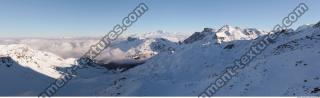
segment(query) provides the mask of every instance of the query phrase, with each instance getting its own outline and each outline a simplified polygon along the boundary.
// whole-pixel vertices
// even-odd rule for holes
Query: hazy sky
[[[269,30],[276,24],[281,23],[282,18],[288,15],[300,2],[304,2],[309,6],[309,10],[293,27],[298,25],[314,23],[320,21],[320,0],[236,0],[0,0],[0,37],[63,37],[86,36],[101,36],[111,30],[114,25],[121,23],[123,17],[127,16],[141,1],[148,5],[149,11],[128,29],[125,33],[132,32],[130,33],[150,32],[160,30],[164,30],[170,32],[180,32],[189,33],[197,31],[201,31],[204,27],[209,27],[218,28],[225,24],[229,24],[233,26],[246,27],[256,27],[256,28]]]

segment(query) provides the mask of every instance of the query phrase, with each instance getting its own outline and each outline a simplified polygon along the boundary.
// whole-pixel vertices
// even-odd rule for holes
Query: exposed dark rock
[[[140,65],[144,63],[144,62],[129,63],[123,63],[123,64],[111,62],[112,63],[104,64],[100,65],[110,70],[124,69],[122,71],[122,72],[134,67],[138,65]]]
[[[128,36],[127,41],[133,41],[138,39],[133,37],[129,37]]]
[[[312,93],[319,93],[320,91],[320,87],[317,87],[313,89],[314,90],[310,92]]]
[[[234,46],[234,44],[230,44],[226,46],[225,45],[224,49],[232,49]]]
[[[14,63],[14,60],[10,57],[0,57],[0,65],[3,65],[7,67],[11,67]]]
[[[94,62],[94,61],[87,57],[82,57],[78,59],[77,62],[79,65],[89,65],[89,66],[93,64]]]

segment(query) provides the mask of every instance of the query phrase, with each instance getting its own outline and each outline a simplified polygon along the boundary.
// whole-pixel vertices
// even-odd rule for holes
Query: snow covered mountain
[[[0,45],[0,55],[4,57],[10,57],[14,61],[18,63],[24,67],[30,68],[38,72],[53,78],[57,78],[61,75],[61,71],[57,71],[58,66],[60,68],[70,67],[75,62],[74,60],[79,57],[88,50],[91,45],[98,41],[98,39],[92,38],[85,38],[83,39],[1,39],[0,43],[4,45]],[[177,45],[177,43],[168,40],[164,38],[159,37],[155,37],[154,34],[147,34],[152,38],[140,37],[129,37],[126,39],[120,39],[116,41],[109,47],[103,51],[96,60],[99,63],[105,64],[112,63],[133,63],[137,62],[139,63],[143,62],[148,59],[160,52],[172,52]]]
[[[33,49],[28,46],[19,44],[14,44],[12,45],[0,45],[0,55],[5,58],[10,58],[9,62],[15,62],[23,67],[29,68],[35,71],[50,77],[53,78],[57,78],[61,76],[60,72],[55,69],[58,67],[70,67],[71,63],[73,63],[74,62],[69,62],[60,57],[48,52],[44,52],[36,50]]]
[[[226,25],[219,29],[206,28],[202,31],[193,34],[181,43],[179,43],[180,39],[175,36],[164,38],[159,36],[168,34],[161,32],[132,36],[116,41],[99,56],[96,61],[103,66],[109,66],[113,64],[129,64],[136,63],[135,67],[131,67],[125,71],[109,70],[104,68],[87,66],[86,68],[78,70],[78,75],[55,95],[62,96],[134,96],[197,96],[202,92],[224,72],[226,68],[233,66],[233,62],[247,52],[251,46],[255,44],[265,36],[271,32],[250,28],[243,29]],[[320,95],[320,74],[319,67],[320,61],[316,61],[320,56],[320,22],[314,25],[304,25],[294,30],[287,30],[282,33],[280,37],[271,44],[245,68],[214,95],[221,96],[259,96],[263,95],[272,96],[303,96]],[[72,66],[76,57],[69,59],[63,58],[48,52],[43,52],[47,49],[39,50],[30,45],[13,44],[9,45],[0,45],[0,78],[9,80],[4,81],[11,86],[7,86],[1,82],[1,89],[0,95],[35,95],[46,87],[64,72],[58,68],[66,68]],[[81,43],[69,44],[56,44],[62,46],[71,50],[76,48],[68,48],[69,45],[77,47],[81,46],[85,47],[89,42],[85,44],[79,41]],[[31,84],[27,86],[17,87],[10,89],[10,87],[16,84],[22,85]],[[19,81],[28,81],[28,83],[20,82]],[[9,81],[17,81],[11,83]],[[8,91],[4,90],[11,89]]]
[[[21,95],[26,96],[39,94],[43,88],[53,81],[62,75],[62,72],[57,69],[59,68],[70,67],[72,62],[69,60],[65,60],[51,53],[39,51],[33,49],[28,46],[19,44],[13,44],[11,45],[0,45],[0,76],[1,80],[0,87],[0,95],[3,96]]]
[[[50,39],[49,40],[43,39],[21,39],[17,40],[1,40],[7,44],[0,45],[0,66],[1,73],[0,78],[10,78],[2,81],[0,92],[1,91],[0,95],[36,95],[38,94],[55,79],[59,78],[64,73],[66,68],[70,67],[75,64],[75,58],[82,53],[81,47],[89,47],[88,43],[94,43],[96,39],[86,39],[88,42],[82,39],[72,40],[67,38],[66,42],[62,42],[58,40]],[[114,43],[111,47],[106,49],[99,57],[97,60],[100,64],[119,63],[135,63],[139,64],[150,58],[160,52],[170,52],[174,50],[172,50],[177,44],[166,39],[160,38],[148,38],[142,39],[130,37],[126,40],[120,40]],[[87,68],[79,71],[80,76],[77,77],[84,78],[93,77],[95,76],[102,75],[109,70],[105,69]],[[59,49],[57,53],[62,53],[74,50],[76,50],[70,54],[76,53],[80,53],[73,58],[63,58],[47,51],[51,51],[53,49]],[[24,85],[26,86],[16,87],[12,90],[4,91],[10,88],[15,85]],[[12,44],[14,43],[21,43],[19,44]],[[25,83],[20,81],[27,81]],[[123,58],[119,57],[123,55]],[[98,68],[102,68],[100,67],[97,65]]]
[[[215,41],[215,43],[222,44],[220,43],[225,43],[238,40],[252,40],[260,36],[266,35],[268,32],[252,28],[250,28],[242,29],[238,27],[234,27],[227,25],[224,26],[218,30],[217,30],[210,28],[206,28],[201,32],[197,32],[195,33],[185,40],[184,39],[184,43],[192,43],[199,40],[204,41],[210,42]]]
[[[114,81],[115,83],[97,91],[101,95],[112,95],[127,96],[131,95],[136,96],[142,95],[153,96],[197,96],[209,86],[209,84],[213,83],[217,77],[223,73],[226,68],[232,66],[235,59],[239,58],[258,40],[262,39],[266,33],[250,33],[245,35],[244,31],[239,29],[231,30],[227,31],[223,30],[224,33],[230,32],[231,34],[225,38],[229,40],[214,40],[222,44],[210,44],[215,42],[208,43],[206,37],[211,38],[213,33],[197,33],[190,37],[201,38],[192,43],[180,45],[173,54],[165,53],[161,53],[149,60],[145,63],[129,70],[117,76],[119,79]],[[320,92],[319,81],[320,74],[318,70],[320,68],[319,63],[316,59],[320,57],[319,45],[320,37],[320,28],[314,25],[310,28],[301,29],[298,31],[287,31],[283,34],[249,65],[249,67],[243,70],[239,75],[235,77],[215,95],[226,96],[237,96],[242,95],[259,96],[263,95],[282,96],[319,96]],[[220,46],[225,43],[234,44],[233,48],[225,48]],[[223,33],[219,29],[217,33]]]
[[[141,39],[139,38],[129,37],[127,38],[129,39],[116,42],[100,54],[96,59],[97,62],[101,64],[107,64],[111,63],[114,65],[106,65],[109,66],[117,65],[119,66],[123,64],[131,64],[135,65],[143,63],[147,60],[160,53],[165,52],[173,53],[178,45],[178,43],[172,42],[166,39],[162,38],[147,38]]]

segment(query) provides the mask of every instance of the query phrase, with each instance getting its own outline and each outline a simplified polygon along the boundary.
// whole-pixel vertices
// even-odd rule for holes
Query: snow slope
[[[24,96],[37,95],[45,88],[42,88],[48,86],[49,83],[54,80],[54,79],[45,75],[35,71],[27,67],[22,67],[24,66],[20,65],[12,60],[6,61],[7,62],[11,62],[8,66],[7,64],[2,62],[3,61],[6,59],[2,57],[0,57],[0,76],[1,80],[0,85],[0,95],[3,96],[18,96],[16,95]]]

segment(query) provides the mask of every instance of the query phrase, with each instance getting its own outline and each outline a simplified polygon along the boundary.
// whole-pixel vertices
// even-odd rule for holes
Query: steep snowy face
[[[45,75],[53,78],[57,78],[61,75],[59,71],[56,70],[57,67],[67,67],[71,66],[71,64],[64,61],[65,60],[51,53],[38,51],[39,50],[34,50],[29,47],[29,46],[17,44],[15,45],[0,45],[0,54],[2,57],[6,57],[10,58],[10,59],[23,67],[29,68],[35,71]]]
[[[217,43],[229,42],[239,40],[251,40],[263,35],[267,34],[267,32],[260,30],[252,28],[242,29],[238,27],[232,27],[228,25],[226,25],[224,26],[218,30],[215,34]]]

